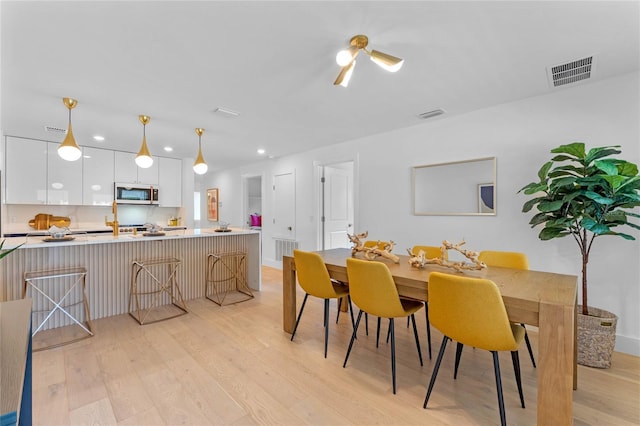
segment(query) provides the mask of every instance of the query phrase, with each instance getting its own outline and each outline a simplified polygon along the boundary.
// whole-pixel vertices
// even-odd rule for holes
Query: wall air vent
[[[67,130],[53,126],[46,126],[45,124],[44,128],[45,132],[57,134],[66,134],[67,132]]]
[[[581,81],[592,78],[595,70],[595,66],[594,55],[575,60],[565,63],[547,67],[547,72],[550,86],[553,88]]]
[[[442,109],[437,109],[430,111],[419,114],[417,116],[421,119],[426,119],[435,117],[444,114],[446,111]]]

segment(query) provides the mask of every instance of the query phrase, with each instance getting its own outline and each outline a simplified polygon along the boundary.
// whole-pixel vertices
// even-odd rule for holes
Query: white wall
[[[522,205],[528,198],[516,191],[536,178],[539,167],[551,157],[549,150],[561,144],[583,140],[588,146],[621,145],[624,159],[640,164],[639,97],[639,73],[632,73],[615,78],[554,90],[547,95],[501,105],[458,116],[445,116],[410,127],[308,152],[253,164],[247,167],[207,174],[205,186],[220,188],[220,218],[241,226],[247,221],[242,216],[242,175],[264,174],[266,182],[263,197],[263,259],[266,264],[274,264],[274,247],[270,226],[273,208],[272,175],[294,170],[296,174],[296,237],[302,249],[316,249],[318,196],[315,180],[314,164],[353,159],[356,163],[356,232],[368,230],[371,238],[396,241],[398,254],[415,244],[438,245],[444,238],[455,242],[465,239],[468,248],[522,251],[528,254],[532,269],[579,275],[581,267],[579,251],[572,238],[541,242],[537,237],[538,231],[530,229],[528,222],[531,215],[521,213]],[[415,216],[411,214],[411,166],[497,156],[497,215],[488,217],[450,216]],[[589,303],[619,315],[616,349],[640,356],[640,242],[613,237],[599,237],[594,245],[589,266]],[[628,233],[640,238],[638,231],[628,228]]]

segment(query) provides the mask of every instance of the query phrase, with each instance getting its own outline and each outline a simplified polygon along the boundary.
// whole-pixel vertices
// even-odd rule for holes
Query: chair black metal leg
[[[423,406],[426,409],[429,398],[434,386],[437,375],[446,347],[447,343],[450,339],[446,336],[444,336],[442,342],[436,362],[432,374],[426,395]]]
[[[368,337],[368,313],[365,312],[365,333]]]
[[[506,418],[504,404],[502,387],[501,380],[499,363],[498,352],[496,351],[492,351],[493,357],[495,377],[496,383],[498,400],[501,422],[501,426],[506,426]]]
[[[352,324],[352,329],[355,329],[355,323],[353,310],[353,306],[351,300],[350,295],[347,295],[348,305],[349,303],[349,308]],[[357,335],[356,338],[357,340]]]
[[[381,319],[379,316],[377,319],[376,337],[376,348],[378,348],[379,344],[379,337],[380,331]]]
[[[407,328],[409,328],[410,323],[410,319],[408,316],[407,318]]]
[[[337,311],[336,320],[336,324],[338,324],[338,322],[340,314],[341,306],[342,302],[342,298],[337,298]]]
[[[521,403],[522,408],[525,408],[525,404],[524,399],[522,387],[520,366],[519,357],[518,351],[513,351],[511,352],[514,371],[515,375]]]
[[[414,314],[410,314],[412,315],[410,317],[413,325],[414,335],[418,352],[421,367],[422,365],[423,367],[423,362],[420,345],[419,340],[419,338],[417,330],[415,318]]]
[[[390,333],[390,328],[389,326],[386,338],[386,342],[387,344],[389,343]]]
[[[428,310],[428,303],[425,302],[426,325],[428,342],[429,356],[430,361],[432,358],[432,351],[431,334],[429,317]]]
[[[537,368],[534,356],[531,345],[526,328],[524,324],[521,324],[524,329],[525,327],[525,341],[531,360],[534,368]]]
[[[324,302],[324,330],[325,334],[324,345],[324,356],[326,359],[327,355],[328,340],[329,322],[329,315],[330,299],[325,299]]]
[[[464,344],[457,342],[454,371],[454,379],[456,379],[461,356]]]
[[[394,318],[389,318],[389,327],[391,338],[391,358],[392,376],[393,390],[393,394],[396,394],[396,368],[395,347]]]
[[[343,368],[345,368],[354,342],[361,319],[363,312],[364,311],[360,310],[352,335],[345,358],[343,365]]]
[[[305,293],[305,298],[304,296],[303,302],[300,309],[292,335],[290,340],[293,341],[298,325],[304,309],[307,299],[309,295],[308,293]]]

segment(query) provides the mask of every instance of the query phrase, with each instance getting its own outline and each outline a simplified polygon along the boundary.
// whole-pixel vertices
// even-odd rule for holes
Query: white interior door
[[[323,219],[323,249],[340,248],[350,248],[350,244],[347,233],[353,233],[354,207],[353,180],[353,162],[337,163],[323,166],[323,211],[322,215]]]
[[[274,197],[274,215],[273,220],[274,230],[273,237],[278,238],[295,240],[295,173],[289,173],[274,175],[273,185]]]

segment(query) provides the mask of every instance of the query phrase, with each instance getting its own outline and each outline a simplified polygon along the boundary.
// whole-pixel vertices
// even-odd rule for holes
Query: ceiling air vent
[[[547,71],[550,85],[553,87],[557,87],[589,79],[593,76],[595,62],[594,61],[594,55],[584,58],[571,61],[570,62],[547,67]]]
[[[445,110],[441,109],[436,109],[431,111],[430,111],[419,114],[418,113],[418,117],[421,119],[426,119],[434,117],[441,115],[445,113]]]
[[[44,126],[44,130],[47,132],[57,134],[66,134],[68,130],[60,128],[52,126]]]

